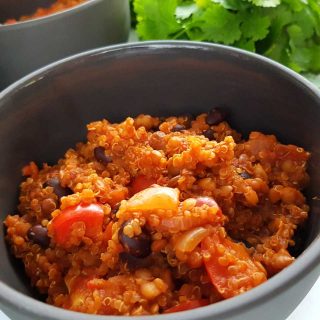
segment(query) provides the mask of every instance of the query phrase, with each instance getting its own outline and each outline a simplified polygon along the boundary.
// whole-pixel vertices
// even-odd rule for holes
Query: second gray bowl
[[[13,82],[32,71],[47,64],[73,54],[87,50],[111,44],[127,41],[130,28],[130,13],[128,0],[90,0],[73,8],[40,18],[17,23],[12,25],[0,25],[0,91]],[[49,0],[0,0],[0,23],[9,18],[31,13],[36,7],[49,5]]]

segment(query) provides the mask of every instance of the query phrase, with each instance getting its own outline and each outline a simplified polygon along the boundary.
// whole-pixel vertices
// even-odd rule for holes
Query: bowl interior
[[[48,7],[56,1],[54,0],[0,0],[0,23],[5,21],[8,19],[12,18],[17,19],[23,15],[29,15],[33,13],[37,8],[41,7],[46,8]]]
[[[133,116],[143,113],[162,116],[190,113],[195,115],[217,106],[224,108],[229,114],[229,123],[245,135],[254,130],[277,135],[281,142],[296,144],[304,147],[312,153],[309,169],[311,182],[307,192],[311,213],[304,239],[306,247],[319,234],[320,220],[316,218],[320,213],[319,201],[320,171],[316,169],[320,159],[320,141],[318,137],[318,124],[320,120],[320,98],[307,84],[295,77],[287,70],[250,54],[217,46],[207,46],[203,44],[181,43],[157,43],[109,47],[50,67],[24,80],[5,91],[0,100],[0,168],[1,172],[0,195],[1,221],[9,213],[16,213],[18,185],[21,180],[21,167],[30,161],[53,164],[68,148],[85,139],[87,123],[106,117],[112,121],[119,121],[128,116]],[[0,243],[2,255],[0,279],[12,287],[29,295],[33,294],[23,276],[20,263],[12,268],[13,263],[4,241],[3,227],[1,228]]]

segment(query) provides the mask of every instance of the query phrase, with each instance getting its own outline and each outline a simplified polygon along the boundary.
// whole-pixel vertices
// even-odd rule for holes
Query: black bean
[[[252,175],[245,171],[244,171],[240,173],[240,176],[244,179],[251,179],[252,177]]]
[[[249,248],[247,249],[252,248],[252,245],[246,240],[242,240],[241,242],[247,247],[245,248]]]
[[[105,148],[104,148],[100,146],[95,148],[94,149],[94,155],[97,161],[98,161],[106,165],[112,162],[112,157],[110,156],[105,154]]]
[[[125,250],[133,256],[135,257],[142,258],[147,257],[151,252],[151,237],[150,235],[145,228],[142,228],[142,233],[137,236],[135,236],[131,238],[128,236],[124,234],[124,227],[130,223],[130,220],[122,224],[118,234],[119,239]]]
[[[226,113],[222,110],[219,108],[214,108],[208,113],[206,119],[206,123],[211,126],[212,125],[217,125],[223,121],[226,117]]]
[[[214,140],[214,131],[212,129],[208,129],[204,131],[203,134],[206,138],[210,140]]]
[[[66,196],[72,194],[73,192],[70,188],[66,187],[62,187],[58,178],[51,178],[44,184],[44,188],[45,187],[49,186],[53,188],[54,193],[56,194],[59,199],[64,196]]]
[[[180,124],[177,124],[173,126],[171,130],[171,132],[179,132],[187,129],[186,128],[185,126]]]
[[[34,243],[39,245],[44,249],[49,247],[50,242],[50,238],[48,237],[48,233],[47,228],[43,227],[42,225],[38,224],[39,225],[35,225],[29,229],[27,235],[29,240]]]
[[[148,256],[144,258],[139,258],[134,256],[127,252],[121,252],[119,255],[120,261],[125,264],[126,264],[128,269],[131,270],[133,270],[141,268],[146,268],[150,266],[151,266],[152,262],[151,256]]]

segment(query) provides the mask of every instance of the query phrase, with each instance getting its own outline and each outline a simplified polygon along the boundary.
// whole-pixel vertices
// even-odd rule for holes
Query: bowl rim
[[[83,52],[60,60],[43,67],[22,78],[0,92],[0,101],[10,95],[42,79],[58,67],[70,63],[83,63],[87,57],[116,54],[120,51],[141,50],[149,51],[171,49],[203,50],[227,54],[236,57],[240,60],[251,60],[255,63],[260,63],[278,72],[285,78],[299,86],[320,101],[320,90],[308,80],[295,72],[279,63],[260,55],[240,49],[222,45],[204,42],[172,40],[158,40],[154,41],[135,42],[112,45]],[[234,315],[247,308],[250,303],[261,305],[267,300],[280,294],[295,283],[303,279],[305,275],[314,270],[320,263],[320,252],[318,248],[320,244],[320,232],[316,237],[296,260],[294,263],[261,285],[247,292],[233,298],[209,305],[201,308],[201,312],[197,309],[182,312],[178,314],[185,320],[204,319],[204,318]],[[6,309],[17,310],[21,313],[41,317],[48,320],[87,320],[89,315],[59,308],[34,299],[12,288],[0,280],[0,304]],[[177,313],[168,314],[141,316],[117,316],[117,320],[148,320],[158,318],[165,320],[173,320],[177,318]],[[100,315],[90,315],[90,320],[114,319],[114,316]],[[320,267],[316,271],[320,276]]]
[[[22,21],[18,21],[13,24],[0,24],[0,31],[6,31],[24,29],[30,27],[36,27],[42,24],[46,23],[50,23],[60,19],[66,18],[66,19],[72,15],[87,9],[99,2],[105,1],[107,0],[87,0],[84,2],[76,5],[70,8],[64,9],[51,14]]]

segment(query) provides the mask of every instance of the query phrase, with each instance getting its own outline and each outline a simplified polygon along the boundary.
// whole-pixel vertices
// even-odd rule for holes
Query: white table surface
[[[320,318],[320,299],[319,301],[320,293],[320,276],[317,281],[311,290],[304,299],[301,303],[295,310],[286,320],[319,320]],[[16,320],[14,319],[10,319],[0,311],[0,320]],[[279,319],[274,319],[277,320],[281,320]],[[87,318],[90,319],[90,317]]]

